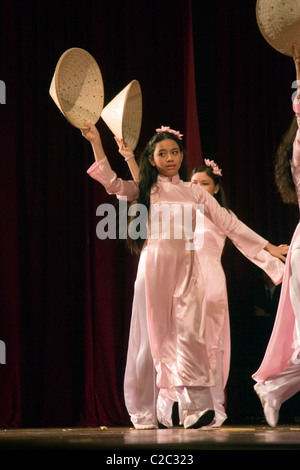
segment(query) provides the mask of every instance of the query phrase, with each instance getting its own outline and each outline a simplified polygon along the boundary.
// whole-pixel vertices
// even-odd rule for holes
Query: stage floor
[[[181,427],[177,427],[170,429],[146,430],[136,430],[132,428],[121,427],[71,428],[49,428],[33,429],[29,428],[15,429],[0,429],[0,450],[59,450],[63,451],[76,450],[103,450],[107,459],[116,459],[121,452],[134,450],[134,456],[139,455],[139,451],[148,451],[148,455],[167,450],[170,455],[180,454],[184,455],[187,451],[208,450],[300,450],[300,426],[292,426],[286,425],[273,428],[266,426],[228,426],[224,425],[220,428],[208,430],[186,430]],[[107,463],[119,464],[113,461]]]

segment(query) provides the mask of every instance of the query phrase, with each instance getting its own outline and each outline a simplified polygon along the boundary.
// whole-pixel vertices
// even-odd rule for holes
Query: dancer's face
[[[214,182],[212,178],[207,175],[205,171],[201,172],[198,172],[193,175],[191,179],[191,182],[195,184],[199,184],[213,196],[219,191],[219,185]]]
[[[174,176],[178,174],[183,158],[183,154],[180,150],[177,143],[171,139],[166,139],[157,143],[155,149],[153,156],[149,157],[150,164],[156,167],[158,172],[160,175],[169,177],[170,179]]]

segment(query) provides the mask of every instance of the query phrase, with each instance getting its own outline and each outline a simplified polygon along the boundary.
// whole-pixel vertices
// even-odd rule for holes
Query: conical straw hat
[[[256,17],[258,26],[264,38],[273,48],[282,53],[289,56],[293,56],[293,51],[292,47],[293,43],[300,45],[300,0],[257,0],[256,7]]]
[[[64,52],[57,63],[50,87],[50,95],[62,113],[72,125],[78,128],[84,128],[83,121],[95,124],[99,119],[103,108],[104,98],[104,90],[101,72],[97,63],[93,57],[86,51],[80,48],[71,48]]]
[[[103,108],[101,116],[114,135],[120,138],[134,150],[138,142],[141,128],[142,116],[142,96],[140,84],[137,80],[133,80],[112,100]]]

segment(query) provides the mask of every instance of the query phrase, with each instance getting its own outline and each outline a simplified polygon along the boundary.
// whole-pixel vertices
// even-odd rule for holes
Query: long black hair
[[[183,155],[181,166],[179,170],[179,176],[181,180],[188,181],[188,175],[186,159],[186,152],[183,146],[182,140],[174,133],[164,131],[162,132],[158,132],[151,138],[140,156],[139,169],[139,194],[137,200],[134,204],[141,204],[146,209],[146,213],[149,214],[150,204],[150,197],[157,189],[156,185],[158,176],[158,172],[155,166],[152,166],[149,161],[149,157],[153,156],[157,143],[167,139],[173,140],[178,146]],[[130,230],[128,230],[127,244],[132,253],[140,253],[145,241],[145,236],[134,238],[130,236]],[[140,228],[140,234],[146,234],[147,232],[146,228],[148,217],[141,217],[136,213],[129,217],[129,224],[133,222],[133,220],[139,217]]]
[[[297,123],[296,117],[294,117],[291,122],[290,126],[284,134],[275,155],[274,173],[275,177],[275,182],[280,195],[283,202],[289,204],[298,204],[297,196],[295,186],[293,181],[291,172],[290,161],[292,157],[293,148],[293,144],[296,134],[298,128]]]

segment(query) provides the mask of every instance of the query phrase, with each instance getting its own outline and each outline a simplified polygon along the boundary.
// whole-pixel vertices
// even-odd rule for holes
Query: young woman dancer
[[[276,317],[271,336],[262,362],[259,368],[252,376],[256,383],[254,388],[261,402],[267,423],[273,428],[277,425],[279,417],[279,411],[282,404],[300,390],[300,260],[300,223],[298,223],[292,238],[287,258],[286,265]],[[283,202],[296,204],[300,205],[300,95],[299,91],[300,85],[300,48],[294,46],[294,59],[297,82],[297,95],[293,102],[293,108],[295,116],[278,149],[275,164],[275,179]]]
[[[230,327],[228,309],[227,291],[225,274],[222,266],[221,259],[225,243],[226,237],[210,220],[206,220],[203,232],[203,247],[197,250],[206,286],[205,296],[206,308],[206,341],[210,365],[214,373],[216,386],[211,388],[211,392],[214,405],[215,417],[211,425],[213,427],[220,427],[227,418],[225,407],[225,388],[229,373],[230,359]],[[221,206],[229,210],[221,180],[222,172],[214,161],[208,159],[204,159],[204,164],[193,169],[191,179],[192,183],[201,185],[207,191],[216,199]]]
[[[230,343],[230,327],[228,303],[226,280],[221,260],[226,239],[226,235],[215,226],[210,220],[206,220],[203,230],[203,247],[197,250],[206,286],[205,300],[206,304],[206,340],[210,364],[215,376],[216,386],[211,388],[211,392],[214,404],[215,418],[212,424],[213,427],[220,427],[227,418],[224,406],[225,400],[224,392],[229,373],[231,348]],[[192,170],[191,181],[202,186],[216,199],[221,206],[229,210],[221,179],[222,171],[213,160],[204,159],[204,164],[198,166]],[[270,273],[276,285],[281,282],[285,266],[263,249],[256,257],[248,259],[261,268]],[[245,255],[239,243],[234,243],[237,249]]]
[[[151,215],[143,220],[139,217],[139,209],[134,213],[134,221],[146,235],[136,238],[136,233],[129,232],[135,236],[127,240],[133,250],[139,251],[146,247],[145,266],[146,307],[151,353],[156,373],[156,382],[159,389],[156,413],[164,415],[164,400],[178,401],[184,428],[198,428],[209,424],[214,418],[213,404],[209,388],[215,385],[214,375],[208,360],[205,336],[205,287],[199,260],[192,248],[198,204],[204,204],[204,214],[211,220],[232,240],[240,244],[248,257],[254,257],[263,249],[277,253],[280,258],[285,259],[278,249],[247,227],[232,214],[220,206],[210,194],[199,186],[182,180],[186,178],[185,155],[180,133],[163,127],[150,139],[141,157],[138,183],[118,179],[108,164],[102,145],[100,136],[95,126],[88,125],[81,132],[92,144],[95,158],[95,162],[88,171],[91,177],[102,183],[109,194],[127,195],[128,199],[137,202],[140,210],[144,208]],[[153,214],[166,206],[169,210],[171,232],[160,232],[161,225],[153,223],[154,219]],[[191,231],[186,232],[182,222],[187,207],[194,223]],[[177,225],[179,214],[181,218],[181,225]],[[184,236],[178,237],[179,232],[184,232]]]
[[[206,293],[205,297],[207,310],[206,339],[210,363],[215,375],[216,386],[211,388],[211,392],[214,404],[215,417],[212,424],[213,427],[220,427],[227,418],[224,406],[225,398],[224,391],[229,374],[230,358],[230,330],[226,281],[221,261],[222,254],[226,237],[214,224],[207,219],[203,228],[203,246],[198,251],[199,258],[206,285]],[[156,386],[156,376],[150,349],[146,316],[144,276],[144,269],[145,249],[141,256],[136,280],[127,359],[124,381],[125,402],[133,423],[137,428],[157,427],[156,402],[158,390]],[[213,196],[222,207],[228,207],[221,179],[221,171],[213,160],[205,159],[205,163],[194,168],[191,175],[191,182],[199,184]],[[257,257],[251,260],[261,268],[271,273],[276,284],[280,284],[283,274],[284,264],[272,256],[263,249]],[[119,151],[130,165],[130,170],[134,180],[138,181],[138,166],[134,164],[134,155],[130,148],[125,148],[122,141],[116,138]],[[173,402],[165,400],[163,416],[157,417],[160,423],[167,427],[172,427],[172,414]]]

